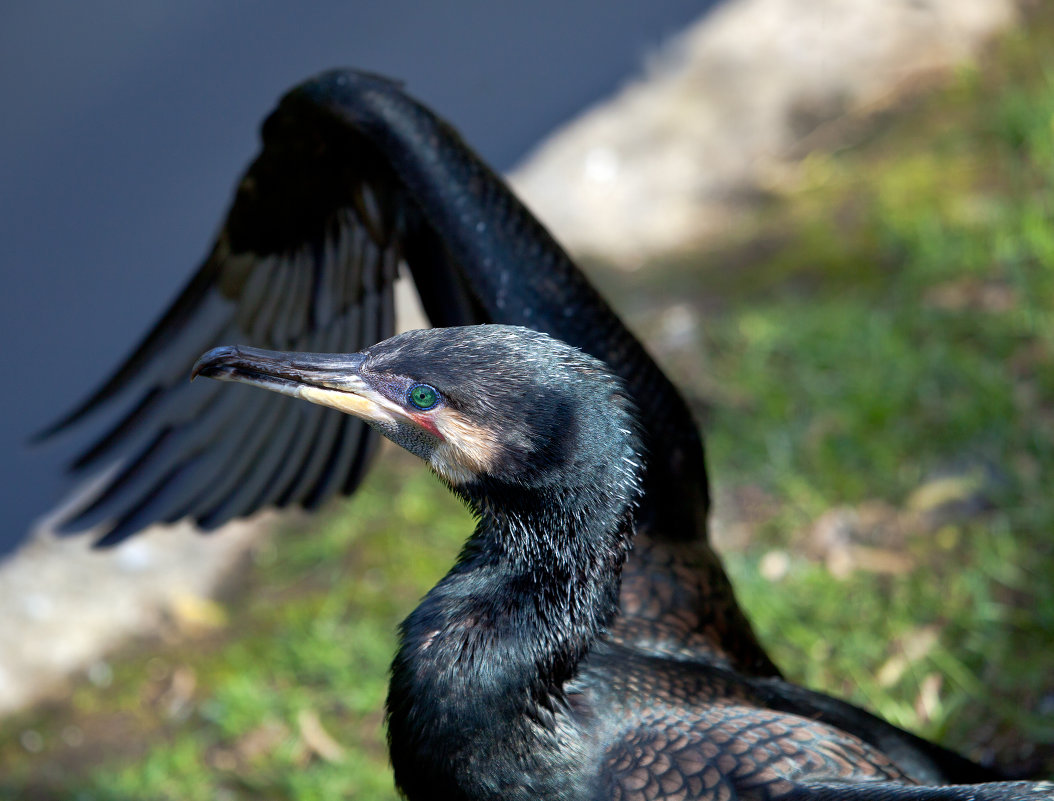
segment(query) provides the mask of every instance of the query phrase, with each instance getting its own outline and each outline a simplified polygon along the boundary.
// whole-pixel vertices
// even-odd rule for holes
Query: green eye
[[[412,405],[421,410],[426,410],[430,409],[436,405],[439,399],[438,393],[433,387],[423,384],[419,384],[410,388],[407,395],[409,401]]]

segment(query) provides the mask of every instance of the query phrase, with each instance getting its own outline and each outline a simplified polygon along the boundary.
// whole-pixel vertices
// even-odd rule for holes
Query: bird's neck
[[[390,746],[397,781],[411,799],[413,782],[434,789],[445,781],[468,782],[499,776],[515,785],[518,775],[538,770],[536,765],[506,763],[520,753],[527,760],[540,758],[541,749],[523,748],[543,730],[555,735],[556,721],[565,704],[563,684],[574,675],[580,660],[617,611],[620,575],[632,531],[632,501],[619,492],[595,488],[552,491],[543,499],[509,488],[488,487],[470,501],[480,516],[479,525],[453,568],[403,624],[401,645],[393,665],[388,705]],[[482,755],[491,754],[497,764],[486,766]]]

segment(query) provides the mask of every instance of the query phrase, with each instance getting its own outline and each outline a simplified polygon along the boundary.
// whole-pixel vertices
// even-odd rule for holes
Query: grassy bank
[[[727,507],[731,533],[727,561],[744,603],[779,663],[796,679],[855,700],[897,723],[983,758],[1050,764],[1054,725],[1054,498],[1048,486],[1054,463],[1054,61],[1049,13],[1001,44],[980,68],[962,73],[944,90],[907,100],[900,109],[848,125],[855,141],[809,157],[771,186],[763,211],[724,245],[687,263],[664,265],[648,279],[704,304],[691,348],[705,357],[683,371],[704,408],[712,471]],[[672,363],[688,365],[675,348]]]

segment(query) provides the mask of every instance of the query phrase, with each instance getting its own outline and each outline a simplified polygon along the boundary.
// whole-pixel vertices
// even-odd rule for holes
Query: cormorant
[[[1054,797],[1054,785],[1013,782],[922,788],[916,783],[926,771],[913,756],[905,761],[815,716],[786,711],[785,684],[778,679],[743,676],[704,650],[672,656],[616,640],[606,635],[619,613],[620,572],[635,531],[644,467],[641,434],[629,389],[602,362],[542,333],[515,326],[486,325],[405,332],[355,354],[300,354],[241,347],[214,348],[197,362],[194,373],[261,387],[355,415],[419,457],[471,508],[478,522],[454,566],[403,623],[387,701],[389,745],[396,783],[410,801],[421,799],[531,801],[686,799],[1037,799]]]
[[[184,381],[198,353],[228,340],[284,351],[358,351],[394,332],[393,285],[401,262],[407,266],[432,324],[440,326],[503,322],[544,331],[608,364],[636,406],[641,452],[647,454],[634,515],[637,532],[632,553],[623,568],[619,612],[606,629],[605,646],[668,661],[701,660],[741,682],[756,682],[768,708],[822,720],[888,754],[903,772],[923,782],[976,782],[994,778],[987,770],[837,700],[784,683],[739,609],[727,578],[706,539],[707,483],[701,438],[682,397],[549,234],[449,126],[387,79],[345,69],[322,74],[290,91],[262,126],[263,149],[239,183],[228,217],[204,263],[169,309],[121,366],[96,392],[45,434],[74,426],[102,406],[118,407],[116,421],[72,465],[81,476],[105,472],[66,512],[66,529],[95,528],[101,545],[114,545],[149,524],[189,518],[207,530],[267,506],[313,508],[330,496],[353,491],[368,464],[377,437],[357,418],[245,388]],[[728,747],[752,749],[753,735]]]
[[[100,546],[112,546],[151,524],[189,518],[206,531],[269,506],[314,508],[335,494],[353,492],[368,466],[377,440],[372,431],[356,419],[271,397],[186,384],[185,377],[201,351],[229,340],[274,349],[355,351],[395,333],[393,289],[400,263],[406,264],[431,323],[438,326],[490,323],[518,324],[545,331],[602,359],[626,380],[640,410],[648,461],[638,540],[623,579],[624,636],[675,652],[685,646],[714,649],[738,669],[760,675],[778,674],[736,603],[730,583],[707,541],[708,482],[699,432],[680,394],[542,225],[450,126],[387,79],[347,69],[321,74],[288,92],[262,126],[263,149],[239,183],[224,225],[204,263],[153,328],[102,386],[41,436],[72,427],[101,406],[119,407],[116,422],[71,464],[74,474],[91,477],[88,490],[68,504],[61,528],[74,531],[92,528]]]

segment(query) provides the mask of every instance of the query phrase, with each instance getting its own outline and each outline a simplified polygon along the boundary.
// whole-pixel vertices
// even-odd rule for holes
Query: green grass
[[[150,643],[113,658],[113,682],[103,690],[85,683],[65,702],[6,723],[9,735],[31,730],[43,733],[43,749],[30,760],[15,742],[0,751],[0,793],[6,798],[74,798],[80,801],[262,799],[394,798],[382,727],[382,713],[397,624],[450,564],[472,522],[466,512],[417,461],[391,450],[354,499],[325,515],[320,528],[291,527],[260,549],[247,582],[228,604],[228,621],[222,629],[164,644]],[[317,719],[340,753],[317,747],[304,730],[304,717]],[[83,742],[72,747],[61,734],[72,727],[83,733]]]
[[[1028,35],[1012,36],[982,69],[964,73],[945,91],[914,102],[914,109],[878,123],[866,141],[805,159],[797,177],[733,243],[706,256],[703,269],[688,273],[680,263],[665,268],[690,296],[705,297],[708,284],[726,287],[716,312],[703,317],[699,343],[709,371],[696,388],[709,404],[707,427],[711,472],[725,489],[752,485],[768,500],[765,518],[754,523],[749,546],[726,557],[743,602],[777,660],[793,677],[864,704],[903,726],[984,757],[993,745],[1005,760],[1024,759],[1038,743],[1049,770],[1054,768],[1054,590],[1054,495],[1042,479],[1054,474],[1054,52],[1049,19],[1041,19]],[[830,509],[865,509],[883,507],[894,542],[871,542],[864,526],[861,545],[890,547],[916,567],[908,572],[885,576],[861,570],[845,580],[833,577],[810,547],[817,521]],[[944,475],[974,487],[936,519],[910,513],[912,493]],[[921,633],[937,640],[894,679],[879,680],[880,669]],[[759,577],[759,561],[772,549],[792,551],[789,570],[776,584]],[[748,264],[767,237],[764,259]]]
[[[1049,773],[1054,765],[1054,492],[1054,200],[1054,19],[1047,11],[995,49],[982,66],[868,124],[863,138],[806,158],[792,182],[766,199],[749,223],[710,251],[640,273],[614,294],[620,308],[633,300],[643,329],[672,296],[701,313],[698,339],[676,377],[704,404],[711,471],[742,532],[725,553],[741,599],[778,662],[797,680],[854,700],[905,726],[980,756],[1015,762],[1037,754]],[[136,799],[268,799],[393,798],[380,714],[397,623],[450,564],[471,523],[465,513],[414,460],[390,452],[355,499],[326,515],[320,530],[289,529],[258,552],[243,586],[225,602],[225,626],[136,645],[113,657],[113,682],[103,688],[84,681],[63,701],[4,722],[0,744],[0,794],[7,798]],[[894,560],[889,570],[858,559],[856,570],[832,569],[831,544],[817,533],[832,515],[870,521],[844,533],[848,546]],[[950,503],[922,502],[941,477],[951,478]]]

